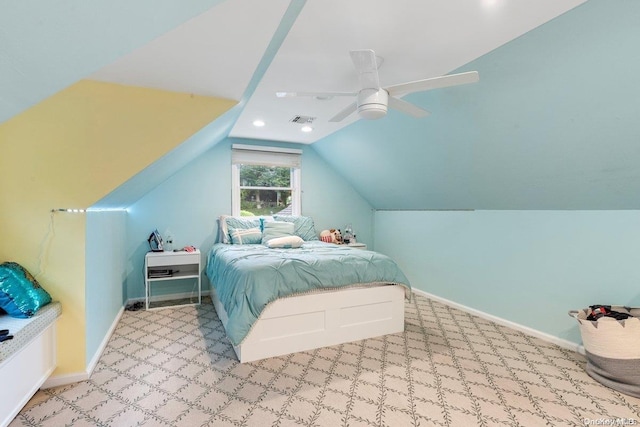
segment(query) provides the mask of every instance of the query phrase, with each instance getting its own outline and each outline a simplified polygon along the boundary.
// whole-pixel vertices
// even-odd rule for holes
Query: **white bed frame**
[[[277,300],[267,306],[243,342],[234,348],[240,364],[261,359],[389,334],[404,331],[404,307],[405,287],[397,285],[384,285],[382,286],[351,288],[333,291],[296,296]],[[220,319],[226,329],[228,317],[212,286],[211,298]]]

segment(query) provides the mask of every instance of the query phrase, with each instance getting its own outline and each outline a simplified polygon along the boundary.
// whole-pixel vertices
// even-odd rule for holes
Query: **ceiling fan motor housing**
[[[362,90],[358,93],[357,106],[357,110],[360,117],[364,119],[372,120],[381,118],[385,116],[387,112],[388,94],[386,90],[382,89],[367,88]]]

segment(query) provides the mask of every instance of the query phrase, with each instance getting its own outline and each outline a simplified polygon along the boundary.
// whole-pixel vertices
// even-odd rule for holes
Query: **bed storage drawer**
[[[401,286],[379,286],[365,288],[354,288],[311,294],[280,299],[270,304],[263,312],[258,321],[242,343],[234,348],[241,363],[302,351],[404,331],[404,310],[405,288]],[[228,319],[224,309],[213,292],[212,297],[218,314],[225,325]]]

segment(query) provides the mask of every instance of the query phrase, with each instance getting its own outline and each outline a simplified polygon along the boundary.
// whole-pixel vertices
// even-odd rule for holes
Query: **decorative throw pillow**
[[[294,224],[289,222],[273,221],[269,221],[263,223],[264,228],[262,240],[262,244],[267,244],[270,240],[274,238],[290,236],[294,234]]]
[[[304,241],[301,237],[297,236],[287,236],[283,237],[279,237],[270,239],[266,245],[270,248],[297,248],[301,247]]]
[[[261,220],[262,217],[256,216],[235,216],[223,215],[219,217],[220,239],[221,242],[226,244],[233,243],[231,236],[231,232],[235,230],[245,230],[255,228],[260,228]],[[259,239],[257,243],[261,242]]]
[[[291,222],[295,224],[294,234],[301,237],[303,240],[308,241],[319,240],[315,228],[314,223],[312,218],[307,216],[274,215],[274,220],[279,221]]]
[[[245,229],[239,228],[235,228],[230,226],[229,231],[230,239],[232,244],[260,244],[262,241],[262,233],[259,227]]]
[[[51,302],[51,296],[42,288],[34,277],[22,266],[14,262],[6,262],[0,265],[0,308],[7,312],[10,316],[18,318],[27,318],[31,317],[43,306]]]

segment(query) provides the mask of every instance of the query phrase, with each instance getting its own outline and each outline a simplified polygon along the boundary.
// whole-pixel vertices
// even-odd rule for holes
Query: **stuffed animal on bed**
[[[343,242],[340,229],[331,229],[327,230],[322,230],[320,233],[320,240],[324,242],[331,243],[340,244],[344,243]]]

